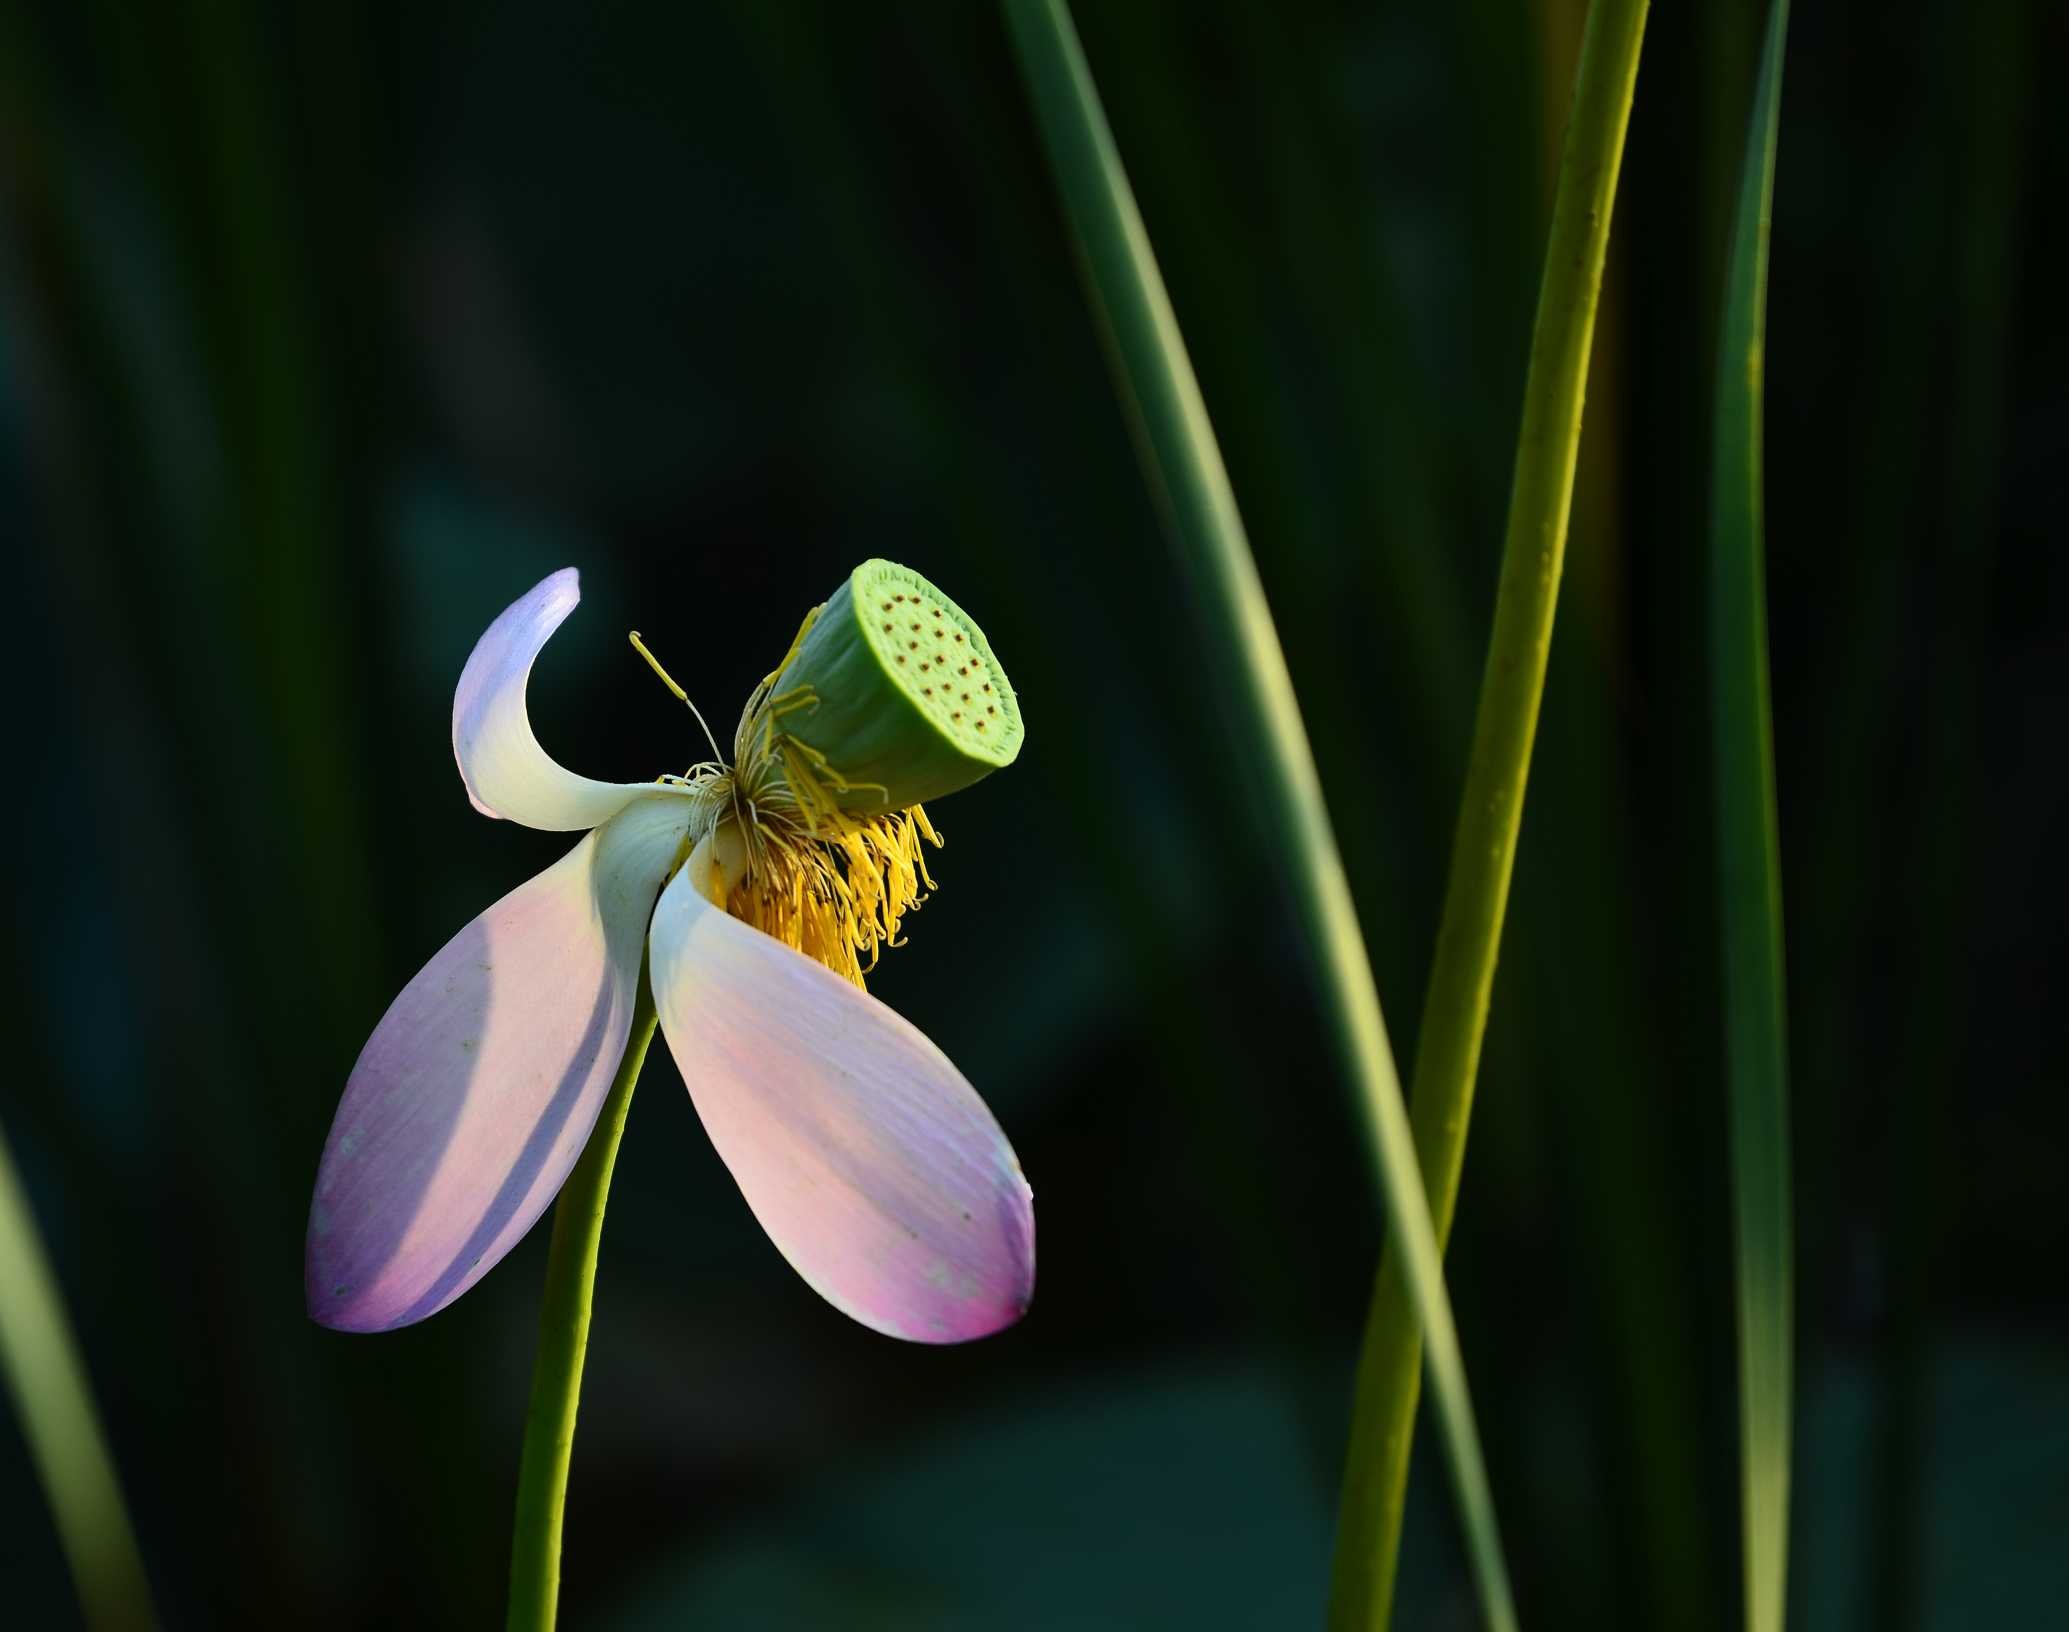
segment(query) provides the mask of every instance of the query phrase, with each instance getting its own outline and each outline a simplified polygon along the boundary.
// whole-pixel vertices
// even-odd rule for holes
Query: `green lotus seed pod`
[[[962,789],[1015,759],[1022,743],[1023,726],[1014,691],[977,623],[919,573],[889,561],[874,558],[861,564],[825,604],[773,688],[778,697],[808,687],[814,702],[783,712],[780,729],[817,754],[846,787],[822,777],[836,803],[858,812],[900,809]]]

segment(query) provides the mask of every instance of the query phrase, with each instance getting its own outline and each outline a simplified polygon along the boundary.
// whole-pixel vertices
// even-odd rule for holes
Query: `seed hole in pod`
[[[918,648],[918,642],[914,641],[909,643],[909,649],[916,651]]]
[[[902,665],[906,663],[906,657],[902,654],[898,654],[896,661]]]
[[[880,603],[883,611],[891,611],[893,603],[889,602]]]
[[[971,702],[971,697],[969,693],[965,692],[961,694],[961,700],[966,703]]]
[[[957,643],[963,643],[965,637],[959,631],[954,637]]]
[[[902,602],[907,598],[901,593],[894,595],[894,600],[898,602]]]
[[[933,695],[933,688],[929,687],[923,687],[922,692],[923,696],[929,696]]]
[[[939,619],[942,617],[942,613],[939,608],[935,608],[932,612],[934,618]]]
[[[987,714],[992,715],[996,714],[996,706],[987,706]]]
[[[992,688],[988,682],[982,685],[982,690],[987,693],[991,692]]]
[[[961,722],[962,716],[960,711],[952,712],[952,721]]]
[[[985,730],[986,726],[986,722],[980,720],[976,722],[976,728],[979,732]]]
[[[911,631],[918,632],[921,626],[918,621],[913,621],[910,625]]]
[[[887,620],[882,626],[885,632],[891,632],[893,629],[893,624]]]

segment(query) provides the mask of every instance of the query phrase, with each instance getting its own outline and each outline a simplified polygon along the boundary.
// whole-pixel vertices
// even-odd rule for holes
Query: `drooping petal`
[[[558,1191],[588,1137],[625,1051],[649,912],[685,835],[690,807],[678,798],[641,799],[467,926],[405,987],[376,1028],[351,1074],[321,1161],[307,1239],[306,1286],[309,1312],[321,1324],[351,1331],[386,1330],[422,1319],[463,1293],[523,1236]]]
[[[477,643],[464,669],[455,694],[452,735],[456,759],[471,802],[483,814],[548,831],[576,831],[600,826],[636,798],[658,791],[655,784],[606,783],[577,775],[560,766],[538,743],[527,716],[526,693],[531,667],[544,644],[580,601],[579,574],[572,566],[550,575],[499,615]]]
[[[706,1128],[764,1230],[808,1284],[847,1315],[887,1335],[924,1342],[957,1342],[986,1335],[1017,1320],[1031,1300],[1034,1276],[1032,1195],[1005,1136],[980,1097],[942,1052],[916,1028],[856,986],[715,907],[697,889],[686,867],[663,893],[651,931],[651,976],[662,1028]]]

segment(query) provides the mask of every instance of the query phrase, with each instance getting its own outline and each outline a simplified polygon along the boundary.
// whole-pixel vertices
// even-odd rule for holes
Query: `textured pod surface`
[[[840,804],[858,810],[899,809],[957,791],[1014,760],[1022,743],[1023,725],[1014,690],[975,620],[917,572],[884,559],[865,560],[825,604],[800,648],[776,684],[778,694],[809,686],[817,702],[784,715],[783,728],[818,754],[851,786],[848,792],[831,789]]]

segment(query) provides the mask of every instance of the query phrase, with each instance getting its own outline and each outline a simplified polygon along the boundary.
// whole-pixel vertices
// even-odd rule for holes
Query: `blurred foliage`
[[[709,712],[729,717],[805,610],[864,554],[908,559],[981,617],[1025,695],[1030,745],[1013,772],[941,807],[943,887],[874,988],[957,1057],[1012,1131],[1042,1207],[1042,1294],[1021,1329],[965,1351],[895,1347],[821,1306],[761,1238],[659,1059],[636,1103],[613,1197],[568,1524],[572,1624],[1299,1624],[1319,1601],[1354,1337],[1378,1242],[1348,1099],[1329,1072],[1308,972],[1257,848],[1245,758],[1197,684],[1198,643],[1114,401],[997,19],[986,7],[125,4],[0,7],[0,503],[20,596],[4,674],[16,703],[15,982],[0,1108],[71,1309],[162,1608],[174,1625],[480,1625],[496,1618],[545,1233],[426,1326],[359,1341],[313,1329],[301,1313],[302,1225],[320,1143],[356,1049],[396,988],[458,925],[558,853],[558,841],[474,816],[449,758],[450,686],[487,619],[551,567],[580,565],[588,603],[539,664],[540,737],[592,775],[645,777],[696,757],[681,711],[621,644],[635,623]],[[1770,599],[1799,1143],[1799,1626],[1994,1625],[2059,1600],[2069,1406],[2065,1088],[2052,976],[2069,952],[2064,869],[2069,336],[2051,292],[2069,280],[2069,132],[2042,94],[2069,38],[2055,8],[1848,1],[1797,16],[1775,220],[1768,373]],[[1753,46],[1751,9],[1716,3],[1654,16],[1630,135],[1566,586],[1452,1276],[1520,1600],[1529,1623],[1721,1628],[1736,1618],[1730,1291],[1701,647],[1709,366]],[[1491,589],[1551,172],[1580,8],[1569,0],[1261,7],[1161,0],[1079,18],[1278,612],[1402,1052],[1425,972]],[[12,1417],[0,1422],[0,1569],[18,1625],[65,1625],[77,1607]],[[1427,1481],[1409,1518],[1401,1624],[1463,1625],[1471,1611],[1440,1490]]]

